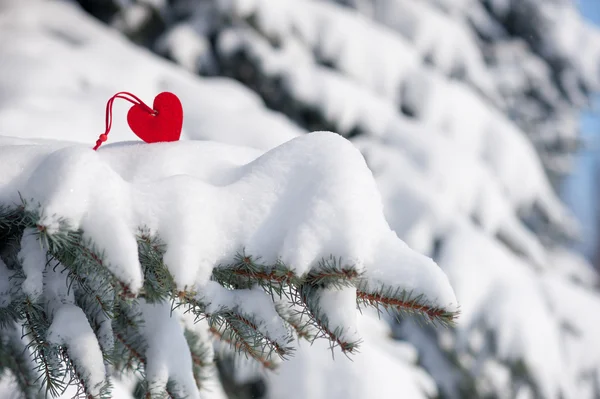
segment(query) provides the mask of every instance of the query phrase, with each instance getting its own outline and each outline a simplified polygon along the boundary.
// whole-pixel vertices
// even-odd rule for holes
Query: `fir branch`
[[[182,396],[177,393],[181,390],[178,387],[176,382],[170,379],[167,382],[167,383],[165,388],[158,388],[151,386],[152,384],[146,380],[142,381],[136,385],[133,395],[135,398],[152,399],[186,399],[186,396]]]
[[[299,286],[302,281],[295,273],[281,262],[278,261],[273,264],[265,264],[259,263],[260,258],[256,259],[243,251],[236,254],[232,263],[228,265],[219,265],[213,269],[213,279],[224,286],[238,289],[245,288],[249,288],[256,285],[261,287],[272,296],[278,296],[285,295],[285,288],[288,286]]]
[[[136,309],[136,303],[120,300],[115,303],[112,322],[112,328],[115,339],[114,353],[112,357],[115,361],[115,367],[120,370],[125,370],[140,371],[142,366],[146,363],[145,353],[147,349],[144,338],[140,331],[140,326],[143,322],[140,311]],[[127,359],[122,362],[121,359]]]
[[[19,321],[21,315],[20,302],[19,300],[13,300],[5,307],[0,307],[0,330],[10,327],[11,325]]]
[[[295,301],[290,303],[286,303],[281,300],[276,302],[275,308],[280,317],[285,320],[288,325],[292,328],[297,337],[311,342],[315,339],[316,333],[314,328],[315,322],[308,312],[306,308],[298,304],[299,301]]]
[[[25,299],[22,289],[22,284],[25,279],[25,275],[23,270],[20,266],[20,262],[17,255],[18,250],[12,255],[14,258],[14,264],[20,267],[14,270],[9,270],[10,276],[0,276],[0,278],[7,278],[10,286],[8,294],[10,297],[10,303],[4,307],[0,307],[0,329],[11,328],[14,323],[18,323],[23,315],[23,303]]]
[[[120,360],[114,363],[118,371],[131,371],[140,372],[145,364],[145,358],[143,354],[138,351],[126,337],[126,336],[118,332],[114,332],[115,339],[115,358]],[[118,349],[122,345],[123,350]],[[123,361],[120,359],[126,359]]]
[[[86,315],[94,316],[100,312],[108,317],[112,317],[112,311],[115,294],[113,287],[107,280],[108,276],[100,271],[93,273],[88,273],[90,270],[86,268],[84,263],[75,260],[67,267],[60,263],[55,267],[63,267],[62,272],[67,272],[66,278],[69,285],[69,290],[74,289],[75,293],[75,297],[79,306],[85,311]]]
[[[25,228],[24,215],[22,208],[17,206],[8,207],[0,204],[0,260],[3,260],[9,270],[14,270],[19,268],[18,254],[20,250],[20,239],[22,236]]]
[[[208,372],[214,368],[214,359],[212,347],[209,342],[205,342],[202,337],[195,333],[191,330],[186,328],[184,331],[184,335],[190,350],[192,361],[194,378],[198,389],[201,389],[204,381],[208,378]]]
[[[323,312],[319,302],[319,296],[316,290],[324,289],[307,284],[304,284],[301,289],[301,299],[312,316],[310,323],[319,331],[315,337],[315,339],[324,337],[329,339],[332,349],[336,346],[340,348],[343,353],[348,354],[355,353],[360,345],[360,341],[348,341],[344,340],[344,329],[340,327],[331,328],[327,314]]]
[[[220,265],[213,270],[213,278],[223,285],[238,288],[247,288],[255,285],[259,285],[269,291],[276,287],[278,296],[282,294],[285,286],[294,286],[299,287],[304,283],[322,286],[347,287],[356,285],[361,274],[353,265],[344,265],[341,257],[336,258],[332,255],[328,258],[323,258],[315,269],[311,270],[304,278],[297,276],[294,271],[290,269],[280,261],[270,265],[260,263],[251,256],[244,252],[236,254],[233,264],[224,266]]]
[[[342,342],[333,332],[326,329],[323,323],[325,316],[321,314],[322,321],[317,320],[315,313],[318,309],[311,310],[307,308],[307,301],[303,300],[299,292],[303,287],[312,286],[339,288],[356,285],[361,274],[354,266],[344,265],[341,258],[332,256],[321,260],[316,268],[302,278],[298,277],[293,271],[279,261],[271,265],[261,264],[251,256],[243,252],[236,254],[234,262],[230,265],[217,267],[213,271],[213,279],[225,286],[230,286],[236,288],[258,285],[270,294],[274,301],[285,297],[288,301],[289,308],[299,307],[301,310],[285,311],[280,303],[280,315],[286,314],[283,318],[293,329],[299,337],[312,341],[317,337],[337,337],[332,341],[343,346],[348,349],[355,347],[351,344]]]
[[[2,242],[4,238],[14,234],[17,230],[24,229],[25,225],[25,220],[24,205],[20,205],[8,206],[0,204],[0,242]]]
[[[46,230],[42,229],[39,236],[47,243],[48,252],[62,264],[70,270],[73,274],[72,278],[76,278],[85,289],[84,279],[101,273],[100,280],[111,285],[104,288],[105,292],[111,292],[111,288],[114,293],[123,298],[133,298],[135,297],[127,285],[117,278],[106,266],[104,259],[104,251],[98,250],[90,239],[84,241],[81,232],[66,231],[60,230],[51,234]]]
[[[154,278],[153,290],[160,292],[166,292],[170,294],[175,308],[184,305],[188,307],[187,311],[193,312],[197,320],[205,318],[213,325],[224,326],[233,330],[233,334],[241,343],[242,348],[250,349],[252,358],[258,356],[255,352],[259,350],[276,353],[283,358],[292,352],[292,348],[281,344],[267,334],[256,319],[252,315],[244,314],[237,309],[231,309],[223,308],[211,314],[206,311],[207,304],[193,292],[187,291],[176,291],[172,278]],[[162,261],[162,243],[142,233],[138,239],[144,254],[139,255],[152,262],[153,275],[160,276],[169,273]],[[245,269],[253,272],[258,270],[249,257],[239,256],[236,264],[239,270]],[[282,269],[278,268],[276,273],[282,273]]]
[[[188,312],[193,313],[197,320],[206,318],[213,329],[219,331],[219,336],[223,337],[226,333],[232,337],[228,339],[238,349],[245,349],[251,357],[259,359],[265,357],[264,350],[268,353],[272,351],[284,356],[291,352],[291,348],[285,348],[275,341],[262,333],[258,328],[258,324],[250,315],[242,315],[230,309],[223,309],[212,314],[206,313],[206,305],[201,299],[197,298],[196,293],[188,291],[177,291],[172,278],[160,278],[165,275],[160,270],[168,271],[163,263],[161,251],[163,247],[159,241],[142,233],[138,238],[138,242],[142,250],[140,255],[145,260],[150,262],[148,268],[153,270],[153,277],[157,275],[152,284],[151,289],[158,293],[168,292],[175,307],[186,306]]]
[[[62,357],[62,361],[67,364],[71,379],[67,385],[77,385],[78,388],[74,398],[91,399],[112,399],[111,390],[111,386],[107,379],[100,390],[100,394],[96,395],[92,394],[86,382],[86,377],[79,371],[79,367],[77,365],[69,355],[68,345],[61,346],[60,352]]]
[[[280,357],[284,358],[294,350],[291,347],[283,346],[264,332],[264,328],[260,328],[260,323],[251,315],[241,313],[239,310],[234,310],[224,307],[212,313],[206,312],[206,305],[194,295],[186,292],[180,292],[178,297],[184,304],[188,306],[188,310],[194,314],[197,320],[206,318],[212,331],[215,327],[221,337],[231,336],[225,340],[233,345],[236,350],[242,350],[252,357],[262,362],[262,359],[270,356],[272,352],[277,353]]]
[[[266,356],[264,352],[260,351],[255,351],[251,345],[249,345],[238,337],[234,330],[228,330],[225,328],[221,328],[223,324],[215,323],[215,325],[211,325],[209,331],[219,340],[229,344],[237,353],[243,353],[250,356],[261,364],[265,369],[274,370],[276,366],[276,364]]]
[[[47,249],[49,255],[69,270],[69,278],[78,282],[81,287],[91,292],[97,291],[98,289],[90,289],[86,283],[89,278],[96,277],[100,281],[108,283],[112,286],[112,291],[106,286],[102,289],[105,293],[114,291],[117,295],[127,298],[133,298],[134,296],[126,285],[116,277],[110,269],[106,267],[104,251],[98,249],[90,238],[84,240],[82,231],[72,229],[68,220],[64,218],[53,216],[53,226],[50,230],[45,224],[46,218],[40,204],[35,207],[28,206],[25,201],[22,208],[28,210],[24,211],[24,226],[37,229],[39,238],[43,247]],[[102,306],[105,312],[109,307]]]
[[[140,329],[141,316],[130,290],[107,267],[104,254],[91,239],[84,239],[82,231],[72,231],[66,220],[54,217],[52,228],[45,227],[40,207],[25,211],[25,206],[9,213],[0,207],[0,229],[7,232],[4,247],[11,258],[19,250],[8,246],[20,228],[35,227],[53,267],[62,267],[69,290],[73,290],[76,303],[84,312],[99,341],[101,323],[111,321],[109,332],[115,341],[100,345],[105,361],[114,365],[117,370],[137,370],[143,375],[146,362],[146,341]],[[456,314],[428,305],[422,297],[414,297],[397,289],[381,287],[375,292],[368,291],[361,272],[353,265],[344,264],[339,257],[325,258],[307,274],[299,277],[291,268],[279,261],[267,265],[243,251],[236,255],[230,264],[216,266],[211,277],[224,287],[233,290],[260,286],[276,303],[275,310],[287,324],[289,331],[295,331],[298,337],[311,340],[324,337],[347,354],[356,352],[359,341],[348,341],[344,326],[330,326],[329,316],[320,303],[319,290],[359,287],[357,303],[393,310],[400,310],[423,314],[430,319],[442,322],[451,320]],[[149,303],[171,301],[174,308],[183,306],[198,319],[207,318],[212,334],[231,345],[237,352],[243,352],[267,368],[272,370],[278,357],[284,359],[293,352],[288,342],[280,337],[271,337],[261,319],[238,308],[221,307],[207,312],[208,303],[194,291],[179,291],[163,259],[166,248],[161,240],[146,229],[140,229],[137,238],[139,259],[144,273],[144,284],[138,296]],[[44,312],[44,307],[20,296],[14,296],[8,308],[0,308],[0,326],[22,319],[42,382],[52,394],[65,389],[64,378],[69,375],[80,387],[82,396],[91,396],[77,367],[68,357],[68,345],[55,347],[46,342],[44,338],[50,324]],[[194,334],[185,329],[184,334],[191,352],[195,382],[200,386],[203,374],[213,363],[206,358],[211,349]],[[24,276],[19,264],[13,261],[14,276],[18,292]],[[178,399],[175,381],[170,381],[164,395]],[[107,396],[108,386],[99,397]]]
[[[186,399],[187,396],[181,396],[179,392],[183,391],[178,387],[178,383],[174,380],[168,378],[167,383],[165,390],[165,393],[168,395],[167,398],[172,399]],[[181,393],[184,394],[186,393]]]
[[[37,381],[41,380],[41,385],[46,388],[46,393],[54,396],[58,396],[63,393],[67,386],[64,382],[64,378],[66,373],[61,362],[61,357],[57,347],[49,344],[45,338],[45,332],[50,328],[50,323],[45,313],[43,305],[38,303],[32,302],[28,297],[24,300],[23,307],[23,313],[24,317],[23,327],[25,332],[24,336],[31,340],[27,347],[32,350],[35,369],[39,374]]]
[[[357,291],[357,304],[359,308],[364,305],[372,306],[379,311],[383,308],[387,312],[393,312],[397,314],[413,314],[421,316],[428,322],[437,323],[443,326],[453,326],[455,321],[459,314],[458,311],[452,311],[436,306],[430,304],[422,294],[414,296],[411,292],[389,286],[381,285],[376,291],[370,291],[367,289],[368,283],[364,281],[359,284]]]
[[[144,272],[144,284],[142,294],[146,302],[151,303],[161,302],[172,299],[172,293],[176,291],[176,285],[171,274],[163,263],[163,257],[166,245],[156,237],[150,235],[146,229],[142,229],[137,237],[139,259]]]
[[[105,363],[113,365],[119,361],[115,358],[114,343],[114,333],[112,330],[113,306],[112,302],[107,312],[102,306],[104,303],[96,293],[89,294],[85,291],[76,286],[74,294],[75,305],[82,309],[87,318],[90,325],[98,341]],[[108,328],[108,333],[101,330]]]
[[[304,279],[304,283],[313,286],[337,288],[338,289],[356,286],[361,275],[354,265],[344,265],[341,257],[337,258],[332,255],[327,259],[323,259],[319,262],[318,267],[310,271]]]
[[[40,399],[44,396],[36,383],[38,377],[34,372],[33,368],[34,364],[32,363],[26,347],[18,336],[15,325],[0,329],[0,370],[6,371],[10,371],[25,399]],[[0,372],[1,378],[7,378],[5,374]]]
[[[250,334],[254,340],[258,340],[260,342],[260,346],[269,348],[283,358],[289,355],[293,351],[292,347],[283,346],[261,329],[258,322],[250,315],[245,315],[237,311],[226,309],[224,309],[213,315],[206,315],[210,318],[212,316],[222,317],[229,325],[237,331],[243,331],[247,329],[252,332]]]

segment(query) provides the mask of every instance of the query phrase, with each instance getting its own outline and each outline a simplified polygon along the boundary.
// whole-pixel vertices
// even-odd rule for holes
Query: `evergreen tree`
[[[455,299],[445,276],[432,261],[409,250],[386,225],[373,181],[358,151],[338,136],[327,132],[298,138],[269,152],[248,166],[237,166],[233,180],[222,155],[210,159],[203,145],[194,148],[178,145],[135,149],[141,156],[131,165],[132,151],[106,149],[97,154],[89,148],[38,146],[37,160],[27,156],[27,144],[2,145],[0,152],[9,180],[2,185],[3,206],[0,213],[0,265],[3,302],[0,319],[3,332],[2,371],[13,374],[24,397],[37,397],[42,393],[58,396],[75,383],[82,398],[112,398],[109,375],[132,371],[142,375],[135,394],[139,397],[197,398],[213,356],[208,333],[270,370],[293,353],[292,340],[326,338],[348,356],[357,351],[360,341],[353,316],[356,305],[416,313],[435,323],[450,324],[456,315]],[[301,194],[306,203],[295,210],[303,218],[279,216]],[[187,157],[189,164],[175,166],[185,178],[168,174],[169,161],[180,160]],[[18,193],[32,199],[11,206]],[[121,168],[128,163],[135,170],[126,175]],[[300,170],[307,157],[298,155],[308,152],[310,163]],[[342,254],[320,255],[336,248]],[[218,152],[227,154],[228,146],[220,146]],[[165,161],[153,166],[157,156]],[[22,170],[9,167],[20,162]],[[212,179],[202,176],[211,169]]]
[[[451,330],[422,327],[410,319],[399,322],[389,319],[395,339],[406,341],[419,350],[419,361],[434,379],[438,389],[423,388],[413,395],[450,397],[591,398],[600,396],[600,354],[595,343],[599,321],[591,310],[599,304],[598,278],[581,259],[565,248],[566,241],[578,235],[576,226],[553,190],[568,171],[572,154],[578,145],[578,113],[600,85],[600,33],[582,21],[571,1],[516,0],[512,1],[462,0],[214,1],[210,0],[140,1],[131,2],[78,0],[83,8],[140,44],[201,76],[233,78],[257,94],[268,108],[286,117],[286,122],[270,116],[244,124],[246,136],[217,134],[204,129],[193,130],[194,138],[208,138],[269,149],[287,137],[315,130],[332,130],[350,139],[364,156],[382,194],[386,219],[394,231],[414,249],[433,257],[449,277],[463,311],[458,326]],[[230,397],[247,397],[264,391],[272,397],[304,397],[315,374],[305,372],[312,366],[325,375],[327,367],[319,365],[317,351],[301,347],[276,375],[247,372],[247,367],[221,354],[218,370]],[[324,382],[312,391],[312,397],[340,396]],[[267,140],[255,134],[250,124],[280,132]],[[212,278],[228,287],[243,288],[214,272]],[[207,113],[197,120],[213,127],[211,117]],[[214,126],[230,126],[235,122],[222,118]],[[358,391],[342,394],[346,397],[365,397]],[[246,120],[247,114],[236,114],[234,119]],[[197,342],[187,340],[192,351]],[[375,334],[387,346],[384,336]],[[406,372],[414,380],[421,378]]]

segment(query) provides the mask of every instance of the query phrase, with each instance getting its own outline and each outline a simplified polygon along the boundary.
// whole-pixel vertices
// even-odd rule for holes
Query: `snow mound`
[[[372,175],[359,151],[348,141],[335,134],[318,132],[296,138],[254,159],[257,152],[210,142],[191,142],[109,145],[96,152],[79,145],[23,144],[0,144],[3,174],[0,178],[0,203],[20,203],[19,195],[28,200],[28,206],[43,210],[41,223],[50,233],[65,221],[73,229],[79,229],[100,248],[104,249],[110,270],[135,292],[142,286],[143,280],[137,252],[136,235],[142,227],[161,237],[167,246],[164,260],[179,288],[205,286],[216,265],[230,263],[240,251],[262,258],[265,263],[281,261],[301,276],[315,269],[323,258],[333,255],[363,271],[369,280],[369,290],[390,284],[417,295],[423,294],[435,306],[449,309],[457,303],[447,278],[432,260],[409,249],[390,228],[384,217],[381,199]]]

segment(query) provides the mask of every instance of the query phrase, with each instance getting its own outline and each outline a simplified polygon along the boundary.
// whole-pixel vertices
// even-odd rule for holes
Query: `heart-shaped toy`
[[[183,109],[180,101],[175,94],[168,92],[162,92],[155,97],[153,104],[154,113],[150,113],[145,105],[139,104],[133,105],[128,112],[127,117],[128,124],[133,132],[140,138],[147,143],[164,142],[170,142],[179,140],[181,133],[183,121]]]

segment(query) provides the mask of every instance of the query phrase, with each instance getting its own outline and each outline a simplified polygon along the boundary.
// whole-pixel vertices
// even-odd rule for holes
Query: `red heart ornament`
[[[170,142],[179,140],[183,122],[183,109],[180,101],[175,94],[168,92],[162,92],[155,97],[153,104],[154,113],[150,113],[146,106],[139,104],[133,105],[128,112],[127,117],[127,121],[132,131],[140,138],[147,143],[164,142]]]

